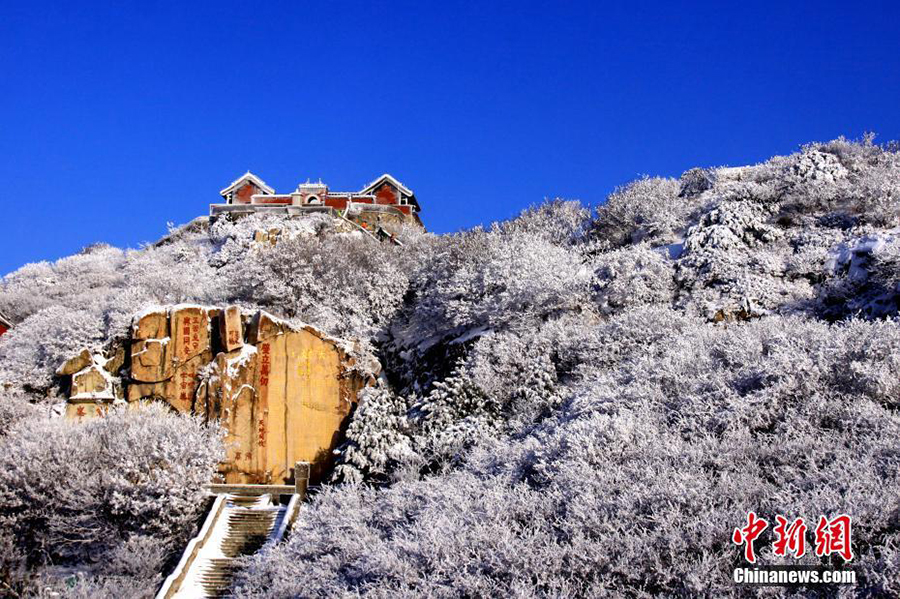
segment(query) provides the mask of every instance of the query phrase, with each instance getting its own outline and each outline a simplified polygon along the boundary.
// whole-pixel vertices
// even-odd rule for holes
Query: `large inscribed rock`
[[[222,309],[191,305],[146,310],[134,318],[131,339],[124,342],[130,348],[131,368],[123,368],[120,351],[107,352],[114,357],[101,363],[87,351],[66,362],[59,370],[60,375],[72,374],[72,392],[67,416],[80,420],[104,415],[110,404],[121,400],[121,386],[130,405],[137,407],[148,401],[163,401],[179,412],[203,416],[208,422],[218,422],[226,432],[226,456],[220,471],[227,483],[291,483],[296,461],[310,462],[312,482],[321,480],[333,463],[333,453],[339,443],[360,389],[372,380],[372,372],[363,373],[346,342],[331,338],[309,326],[295,327],[262,311],[247,317],[235,305]],[[102,367],[106,363],[123,372],[122,384]],[[365,368],[377,374],[380,365],[370,359]]]

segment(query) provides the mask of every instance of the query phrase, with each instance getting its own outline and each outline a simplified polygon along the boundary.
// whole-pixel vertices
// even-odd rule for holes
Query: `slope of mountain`
[[[150,304],[236,304],[315,326],[330,335],[355,339],[385,365],[377,384],[362,390],[329,485],[304,509],[289,542],[245,563],[234,590],[239,597],[371,595],[382,596],[642,596],[653,593],[714,597],[758,592],[732,583],[731,572],[744,558],[731,536],[751,511],[767,519],[852,515],[856,594],[900,595],[900,413],[900,242],[900,155],[895,148],[838,139],[750,167],[693,169],[678,179],[644,178],[618,189],[594,212],[574,202],[552,201],[489,228],[442,236],[407,230],[399,247],[335,229],[327,217],[292,220],[256,216],[174,229],[164,242],[135,251],[96,246],[58,262],[27,265],[2,280],[0,307],[17,325],[0,340],[0,374],[8,396],[0,405],[6,451],[37,465],[58,460],[63,448],[77,452],[84,435],[45,417],[62,393],[54,369],[85,346],[98,348],[127,331],[131,315]],[[71,552],[15,511],[37,492],[9,474],[12,462],[0,463],[0,515],[10,523],[9,554],[56,582],[47,562],[81,570],[80,587],[101,595],[116,575],[151,588],[166,554],[151,556],[128,573],[120,558],[127,543],[175,545],[191,533],[191,514],[163,529],[137,530],[128,518],[101,518],[104,529],[116,531],[101,547],[93,536]],[[839,558],[808,554],[798,559],[775,556],[769,539],[757,546],[760,563],[842,564]],[[202,426],[166,416],[183,428],[182,445],[207,447]],[[22,439],[52,429],[59,442],[27,445]],[[49,483],[40,488],[45,504],[65,492]],[[24,584],[14,564],[5,566],[10,584]],[[212,471],[210,460],[196,460],[196,477]],[[142,517],[127,501],[116,509],[132,518]],[[254,233],[279,229],[274,245]],[[95,468],[117,471],[115,462],[99,460]],[[74,522],[83,515],[71,506],[63,516]],[[809,594],[834,594],[835,586],[809,590]],[[43,481],[38,465],[28,475]]]

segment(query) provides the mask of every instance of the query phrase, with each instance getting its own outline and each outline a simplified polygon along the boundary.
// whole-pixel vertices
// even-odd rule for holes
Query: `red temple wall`
[[[238,204],[249,204],[253,195],[260,193],[261,190],[255,185],[249,182],[247,182],[234,192],[233,203]]]

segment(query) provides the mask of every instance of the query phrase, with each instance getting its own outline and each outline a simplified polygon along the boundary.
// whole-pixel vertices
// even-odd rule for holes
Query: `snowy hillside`
[[[678,179],[642,178],[616,191],[594,212],[575,202],[551,201],[491,227],[442,236],[407,230],[401,247],[336,230],[328,216],[297,220],[251,217],[235,222],[198,220],[137,251],[98,245],[54,263],[27,264],[0,282],[0,309],[16,326],[0,339],[0,444],[0,535],[3,583],[12,589],[61,588],[87,596],[151,595],[203,512],[198,485],[211,476],[222,447],[217,436],[191,419],[162,413],[119,414],[84,429],[51,417],[63,397],[56,368],[83,347],[98,349],[126,332],[134,313],[148,306],[186,302],[259,308],[352,340],[377,354],[385,368],[376,386],[363,390],[329,487],[304,507],[290,541],[248,561],[237,578],[236,596],[645,596],[652,593],[712,597],[755,594],[753,587],[734,587],[729,574],[742,558],[730,537],[751,510],[766,516],[852,513],[857,584],[852,594],[900,595],[900,155],[896,148],[835,139],[752,167],[692,169]],[[281,230],[276,243],[253,241],[256,231]],[[786,562],[767,547],[760,550],[760,564]],[[821,563],[812,553],[799,563]]]

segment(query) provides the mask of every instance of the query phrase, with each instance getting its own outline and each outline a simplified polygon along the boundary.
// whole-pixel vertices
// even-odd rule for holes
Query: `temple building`
[[[225,202],[210,205],[210,216],[215,217],[226,214],[237,215],[256,212],[266,212],[291,215],[299,215],[316,212],[326,212],[351,221],[368,230],[391,229],[400,224],[411,224],[423,226],[419,216],[420,207],[413,191],[388,174],[383,174],[357,192],[333,192],[322,181],[301,183],[293,192],[279,194],[257,176],[248,171],[219,192]]]

